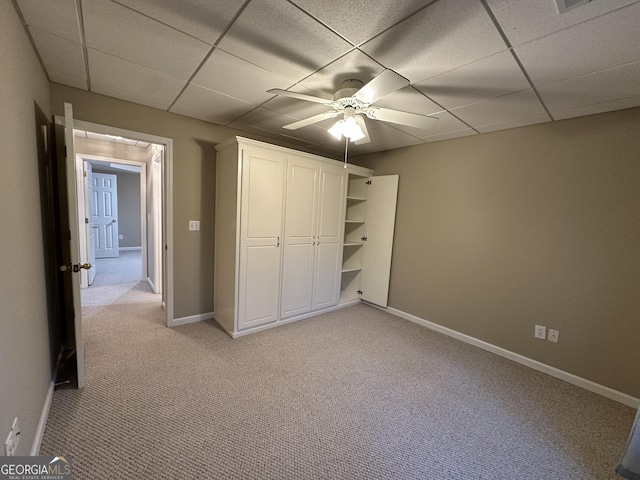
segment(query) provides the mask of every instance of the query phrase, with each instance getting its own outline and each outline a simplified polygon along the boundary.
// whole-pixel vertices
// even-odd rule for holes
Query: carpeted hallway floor
[[[620,459],[635,412],[627,407],[365,305],[359,305],[232,341],[212,320],[169,329],[163,325],[164,314],[145,283],[113,295],[110,305],[85,306],[86,386],[83,390],[56,390],[40,453],[72,455],[76,480],[151,479],[444,479],[595,480],[618,479],[613,469]]]

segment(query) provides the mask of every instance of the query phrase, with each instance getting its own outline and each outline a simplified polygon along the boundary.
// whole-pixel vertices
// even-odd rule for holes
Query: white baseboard
[[[640,408],[640,399],[567,372],[489,343],[459,332],[391,307],[384,308],[376,307],[394,315],[446,335],[477,347],[521,364],[592,392],[633,408]]]
[[[214,319],[214,315],[215,314],[212,312],[207,313],[184,317],[178,318],[174,318],[170,323],[169,327],[174,327],[202,321],[207,320]]]
[[[39,454],[48,417],[53,398],[55,387],[55,380],[52,380],[48,388],[40,418],[36,429],[34,439],[30,453],[31,456],[38,456]]]
[[[119,250],[122,251],[141,251],[143,247],[139,246],[135,247],[135,246],[133,247],[119,247]]]

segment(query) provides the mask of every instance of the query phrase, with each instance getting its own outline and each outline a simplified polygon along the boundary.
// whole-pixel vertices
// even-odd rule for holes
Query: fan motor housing
[[[335,93],[333,98],[334,102],[337,102],[346,107],[349,106],[356,108],[361,108],[363,105],[357,100],[352,96],[361,89],[363,85],[364,85],[362,81],[355,79],[349,79],[345,80],[341,83],[341,88]]]

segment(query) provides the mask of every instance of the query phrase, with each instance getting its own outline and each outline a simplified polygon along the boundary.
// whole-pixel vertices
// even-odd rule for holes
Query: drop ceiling
[[[245,131],[324,154],[338,155],[345,146],[326,133],[330,123],[321,123],[293,131],[283,130],[282,126],[326,110],[322,105],[267,94],[267,89],[278,88],[331,98],[343,80],[354,78],[366,82],[388,67],[407,78],[411,85],[382,99],[376,105],[438,117],[432,128],[425,130],[368,121],[372,143],[349,147],[352,154],[373,152],[620,109],[640,106],[640,0],[593,0],[559,15],[555,0],[355,0],[330,2],[318,0],[13,0],[51,81]]]

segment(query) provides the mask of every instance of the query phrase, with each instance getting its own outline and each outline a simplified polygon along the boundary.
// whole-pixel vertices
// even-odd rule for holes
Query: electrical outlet
[[[124,238],[123,234],[119,234],[119,240],[123,240]]]
[[[535,338],[542,339],[546,339],[546,327],[544,326],[539,325],[535,325],[535,333],[534,331]]]
[[[554,343],[558,343],[559,336],[559,332],[558,330],[550,329],[549,331],[548,340]]]
[[[190,220],[189,223],[189,230],[192,231],[199,231],[200,229],[200,221],[192,220]]]
[[[11,431],[9,433],[5,442],[5,456],[15,456],[17,449],[19,441],[19,435],[20,433],[18,423],[18,419],[17,416],[14,420]]]

